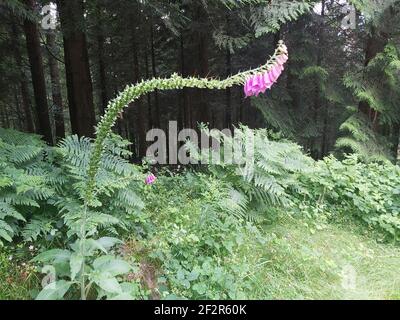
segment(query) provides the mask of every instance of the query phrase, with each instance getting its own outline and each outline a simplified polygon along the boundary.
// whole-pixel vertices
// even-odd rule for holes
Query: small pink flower
[[[152,185],[156,180],[157,179],[155,175],[151,173],[151,174],[148,175],[145,180],[145,184],[148,185]]]

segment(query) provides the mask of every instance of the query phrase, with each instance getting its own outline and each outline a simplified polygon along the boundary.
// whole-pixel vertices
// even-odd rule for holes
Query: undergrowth
[[[397,270],[400,264],[397,245],[399,233],[399,167],[388,163],[363,163],[354,155],[340,161],[332,157],[316,162],[303,153],[299,147],[264,130],[255,131],[257,138],[253,176],[241,167],[213,164],[197,170],[187,170],[177,173],[164,169],[158,172],[155,183],[148,185],[144,183],[148,167],[131,165],[128,160],[127,142],[116,136],[110,136],[107,140],[97,178],[96,202],[88,209],[86,252],[85,259],[87,263],[85,293],[87,299],[280,299],[382,298],[395,299],[399,297]],[[0,159],[0,196],[1,202],[0,221],[2,242],[0,276],[0,298],[77,299],[81,296],[79,277],[82,258],[79,254],[79,237],[87,178],[86,171],[92,146],[92,140],[68,137],[53,148],[44,145],[39,137],[1,129],[1,143],[4,151]],[[346,289],[342,282],[346,272],[358,274],[354,289]],[[242,132],[251,130],[242,126]]]

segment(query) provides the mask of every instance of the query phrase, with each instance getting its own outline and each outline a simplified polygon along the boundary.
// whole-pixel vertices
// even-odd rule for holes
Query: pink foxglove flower
[[[283,54],[279,55],[276,59],[276,60],[278,64],[283,66],[288,60],[288,56],[286,54]]]
[[[267,89],[270,89],[274,83],[278,80],[284,69],[284,64],[288,61],[287,48],[285,47],[281,54],[277,56],[275,60],[276,62],[270,70],[262,74],[251,75],[247,80],[244,87],[244,90],[246,97],[257,96],[261,93],[265,93]]]
[[[145,180],[146,185],[152,185],[156,180],[157,179],[155,175],[151,173],[151,174],[148,175]]]

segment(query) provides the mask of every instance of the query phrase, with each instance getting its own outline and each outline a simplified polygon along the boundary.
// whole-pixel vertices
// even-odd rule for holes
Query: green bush
[[[158,280],[161,285],[161,296],[166,297],[172,296],[193,299],[239,299],[246,298],[251,288],[250,282],[245,279],[247,274],[251,272],[253,266],[242,259],[240,252],[246,247],[255,246],[264,243],[261,233],[254,225],[236,216],[231,214],[229,204],[232,200],[229,185],[222,181],[204,174],[192,173],[187,173],[179,176],[161,177],[154,188],[146,197],[148,217],[153,225],[145,243],[150,246],[148,256],[159,269],[159,275]]]
[[[307,191],[307,197],[298,198],[295,210],[299,211],[299,208],[322,208],[322,213],[331,217],[343,215],[347,216],[351,215],[365,222],[371,227],[384,232],[390,240],[399,241],[400,231],[400,167],[387,162],[383,163],[365,163],[358,160],[357,155],[351,155],[341,162],[331,156],[317,163],[316,170],[313,175],[302,175],[301,180]]]
[[[354,155],[340,161],[331,156],[317,163],[304,154],[297,145],[281,139],[264,130],[255,130],[255,159],[252,171],[243,166],[213,164],[196,171],[191,169],[178,173],[161,170],[154,185],[144,185],[144,168],[129,163],[128,142],[113,134],[107,138],[98,171],[95,177],[96,188],[89,208],[85,203],[89,161],[93,146],[92,140],[75,136],[67,137],[56,147],[47,147],[37,136],[1,129],[0,142],[3,151],[0,156],[0,236],[3,246],[9,243],[20,244],[18,251],[9,247],[1,252],[0,281],[4,284],[0,292],[1,298],[29,298],[34,289],[39,292],[39,273],[49,273],[55,279],[37,295],[37,299],[75,299],[81,297],[96,299],[123,299],[174,298],[197,299],[241,299],[253,297],[258,285],[253,275],[260,268],[261,248],[274,248],[274,237],[262,231],[263,223],[274,221],[275,216],[286,215],[306,217],[311,232],[324,228],[328,221],[345,217],[362,221],[374,230],[383,231],[387,238],[395,241],[399,239],[400,167],[387,163],[362,163]],[[31,259],[31,251],[24,249],[33,243],[39,253],[32,262],[45,269],[29,269],[35,282],[21,281],[21,263],[8,260],[9,256],[19,254],[21,262]],[[240,133],[254,132],[248,128],[242,127]],[[81,235],[83,223],[85,235]]]

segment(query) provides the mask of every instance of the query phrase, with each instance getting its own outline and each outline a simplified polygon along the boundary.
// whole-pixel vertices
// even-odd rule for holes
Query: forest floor
[[[265,228],[266,233],[272,235],[272,239],[268,248],[263,248],[264,252],[262,265],[253,280],[259,283],[259,290],[256,294],[256,298],[292,299],[400,299],[400,248],[390,244],[379,243],[373,239],[377,236],[365,232],[365,225],[363,228],[348,221],[344,223],[326,224],[322,230],[313,231],[309,224],[300,220],[291,218],[285,218]],[[361,229],[365,234],[361,235]]]
[[[345,299],[400,299],[400,247],[385,243],[378,243],[376,234],[366,233],[365,226],[360,226],[350,221],[339,223],[328,223],[320,230],[315,230],[310,223],[298,218],[285,217],[280,218],[264,228],[265,235],[269,240],[266,245],[259,245],[257,250],[249,252],[243,252],[243,258],[255,266],[253,273],[247,276],[253,280],[256,289],[247,297],[251,299]],[[31,287],[27,287],[27,281],[6,282],[10,277],[10,266],[7,267],[7,256],[3,253],[3,260],[0,258],[0,299],[29,299]]]

